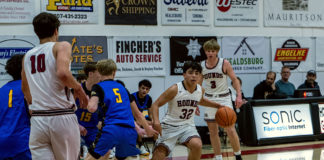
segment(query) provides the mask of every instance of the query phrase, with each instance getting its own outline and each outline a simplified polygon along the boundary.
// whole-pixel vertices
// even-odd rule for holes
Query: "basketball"
[[[236,122],[237,116],[236,118],[236,114],[234,110],[228,107],[223,107],[219,109],[218,109],[215,116],[216,122],[222,127],[227,127],[232,125]]]

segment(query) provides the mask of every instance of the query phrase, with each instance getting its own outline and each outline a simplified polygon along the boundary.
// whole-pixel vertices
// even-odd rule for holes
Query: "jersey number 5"
[[[46,70],[45,63],[45,54],[39,54],[37,57],[34,55],[30,57],[31,63],[31,72],[32,74],[36,73],[36,62],[37,64],[37,72],[44,72]]]
[[[118,93],[119,89],[117,88],[113,88],[113,90],[114,94],[118,97],[116,99],[116,103],[122,103],[122,101],[120,93]]]

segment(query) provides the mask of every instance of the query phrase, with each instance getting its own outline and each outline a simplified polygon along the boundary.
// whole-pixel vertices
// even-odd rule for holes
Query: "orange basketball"
[[[216,122],[222,127],[227,127],[233,125],[236,121],[237,119],[236,114],[234,110],[228,107],[223,107],[219,109],[218,109],[215,116]]]

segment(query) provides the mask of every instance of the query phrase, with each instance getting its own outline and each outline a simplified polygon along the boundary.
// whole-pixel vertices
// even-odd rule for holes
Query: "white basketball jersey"
[[[70,108],[74,103],[74,99],[72,94],[69,89],[65,87],[63,83],[58,78],[56,75],[56,60],[53,54],[53,47],[56,42],[48,42],[35,47],[27,52],[24,59],[24,66],[25,72],[29,87],[32,98],[32,105],[28,106],[32,110],[44,110],[63,109]]]
[[[206,61],[203,61],[202,66],[202,71],[204,82],[205,93],[210,94],[224,94],[229,92],[227,80],[227,76],[224,72],[223,74],[223,65],[224,59],[220,57],[215,67],[213,68],[207,68],[206,65]]]
[[[198,105],[198,102],[201,100],[202,96],[202,89],[201,87],[198,83],[196,89],[193,93],[191,93],[185,89],[183,82],[179,82],[176,84],[178,88],[178,92],[176,96],[170,101],[168,103],[168,110],[166,116],[163,118],[162,123],[170,124],[171,125],[176,126],[180,126],[186,124],[193,125],[194,127],[194,119],[195,111]]]

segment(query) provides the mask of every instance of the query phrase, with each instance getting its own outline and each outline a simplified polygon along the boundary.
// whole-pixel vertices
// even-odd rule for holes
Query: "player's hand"
[[[85,93],[81,86],[81,85],[76,89],[74,89],[74,96],[79,99],[80,105],[81,108],[83,109],[87,109],[87,107],[89,99],[88,97]]]
[[[153,123],[153,128],[161,135],[162,135],[162,131],[161,124],[159,123]],[[154,136],[154,138],[157,138],[157,136]]]
[[[241,96],[237,96],[236,99],[235,104],[236,108],[240,108],[242,106],[243,102]]]
[[[87,132],[86,128],[82,127],[84,126],[79,125],[80,132],[81,136],[86,136]]]
[[[149,126],[149,127],[145,129],[146,133],[147,136],[150,137],[152,136],[157,137],[159,134],[159,132],[153,129],[152,126]]]
[[[142,136],[146,135],[146,131],[143,129],[139,127],[135,127],[135,129],[137,132],[139,136],[144,137]],[[137,126],[137,125],[136,124],[136,126]]]
[[[200,110],[198,106],[195,112],[195,115],[200,116]]]

